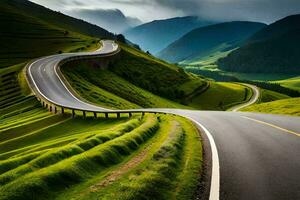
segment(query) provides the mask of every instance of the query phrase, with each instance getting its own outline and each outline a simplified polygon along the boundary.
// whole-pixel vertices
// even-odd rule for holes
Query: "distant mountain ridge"
[[[266,26],[266,25],[262,23],[242,21],[235,21],[231,22],[221,23],[199,28],[193,30],[188,33],[170,45],[165,49],[161,51],[158,55],[160,58],[173,63],[198,59],[202,57],[209,56],[212,52],[217,51],[227,51],[236,48],[240,45],[249,37],[254,33]]]
[[[209,25],[216,23],[216,22],[201,19],[195,16],[189,16],[185,17],[180,17],[162,20],[156,20],[133,28],[123,33],[127,39],[139,45],[144,51],[149,51],[153,54],[157,53],[161,50],[166,47],[171,43],[178,39],[186,33],[195,28],[201,27]]]
[[[48,23],[68,30],[91,36],[110,38],[113,38],[113,34],[106,30],[98,26],[85,22],[85,21],[68,16],[59,12],[56,12],[45,7],[31,2],[27,0],[1,0],[1,4],[5,4],[22,12],[26,13],[31,16]]]
[[[232,52],[226,57],[219,60],[218,64],[221,69],[229,71],[257,73],[282,73],[291,74],[295,73],[299,74],[300,72],[300,14],[286,17],[266,27],[252,36],[242,47]]]
[[[71,16],[75,16],[75,17],[84,19],[91,23],[95,24],[108,30],[114,33],[121,33],[131,28],[139,25],[143,23],[139,20],[140,19],[125,16],[119,9],[79,9],[77,10],[72,10],[68,12]]]

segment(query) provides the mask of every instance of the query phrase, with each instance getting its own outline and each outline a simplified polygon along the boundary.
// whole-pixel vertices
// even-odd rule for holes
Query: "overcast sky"
[[[76,9],[120,9],[126,16],[135,17],[145,22],[154,20],[179,16],[196,15],[207,19],[228,20],[245,20],[258,21],[270,23],[288,15],[300,13],[300,0],[31,0],[34,2],[62,12],[67,12]]]

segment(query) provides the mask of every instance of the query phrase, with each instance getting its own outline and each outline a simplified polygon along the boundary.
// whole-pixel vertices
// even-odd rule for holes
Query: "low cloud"
[[[141,24],[142,23],[139,19],[130,17],[126,17],[120,10],[116,9],[75,9],[67,11],[67,14],[79,18],[81,18],[91,23],[95,24],[108,30],[111,32],[117,33],[121,33],[130,28]]]
[[[177,16],[196,15],[202,18],[221,20],[246,20],[266,22],[269,23],[289,15],[300,13],[300,0],[50,0],[31,0],[62,12],[67,11],[82,9],[119,9],[127,16],[136,17],[145,21],[149,21],[157,19],[173,17]]]

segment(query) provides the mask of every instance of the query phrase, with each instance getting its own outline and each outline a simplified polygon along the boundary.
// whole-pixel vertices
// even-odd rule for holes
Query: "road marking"
[[[212,154],[212,167],[211,182],[210,191],[209,200],[219,200],[220,188],[220,171],[219,158],[217,148],[214,140],[212,135],[201,123],[190,117],[184,115],[182,116],[192,121],[200,127],[204,131],[207,136],[208,137],[211,148]]]
[[[300,137],[300,133],[295,132],[281,127],[277,126],[273,124],[268,123],[266,122],[251,118],[250,117],[242,116],[242,117],[256,122],[262,124],[267,125],[269,126],[277,129],[288,133],[291,134],[295,135]]]
[[[39,61],[43,60],[44,59],[48,59],[59,55],[53,55],[51,56],[44,57],[42,58],[37,60],[30,64],[27,70],[30,78],[35,87],[40,95],[44,97],[47,101],[54,103],[54,102],[47,97],[41,92],[34,79],[31,70],[33,65]],[[55,74],[58,78],[62,84],[71,96],[75,99],[81,103],[86,104],[84,105],[92,106],[96,108],[98,108],[97,107],[91,104],[89,104],[85,102],[80,100],[75,96],[74,96],[72,92],[70,92],[68,88],[67,88],[65,84],[61,79],[57,72],[57,63],[54,67],[54,70]],[[113,51],[117,51],[116,50],[118,46],[118,45],[115,46],[113,45]],[[103,47],[103,45],[102,45],[97,52],[98,53],[97,54],[101,51]],[[86,55],[95,54],[96,54],[96,53],[85,53]],[[106,111],[110,111],[109,109],[101,108],[102,109]],[[59,60],[59,62],[66,58],[68,57],[62,58],[64,59]],[[44,68],[44,71],[46,71],[46,68]],[[66,54],[64,55],[68,55],[70,54]],[[72,56],[71,53],[70,56]],[[116,43],[112,43],[114,44]],[[84,54],[83,52],[82,54]],[[100,54],[102,54],[101,52]],[[79,54],[80,56],[80,53]],[[75,54],[74,55],[75,57]]]

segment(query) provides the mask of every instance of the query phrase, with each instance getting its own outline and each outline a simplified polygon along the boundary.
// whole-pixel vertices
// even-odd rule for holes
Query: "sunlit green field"
[[[295,77],[293,78],[288,79],[277,81],[275,81],[275,82],[280,84],[285,87],[290,88],[295,90],[300,91],[300,77]]]
[[[279,100],[267,103],[257,104],[246,108],[241,111],[250,112],[259,112],[263,113],[282,114],[291,115],[300,116],[300,98],[289,98],[291,99],[287,99]]]
[[[233,83],[211,82],[210,87],[210,89],[205,92],[197,97],[195,97],[192,101],[190,105],[199,109],[216,110],[226,110],[233,106],[247,101],[251,98],[252,94],[252,90],[242,85],[234,83]]]

